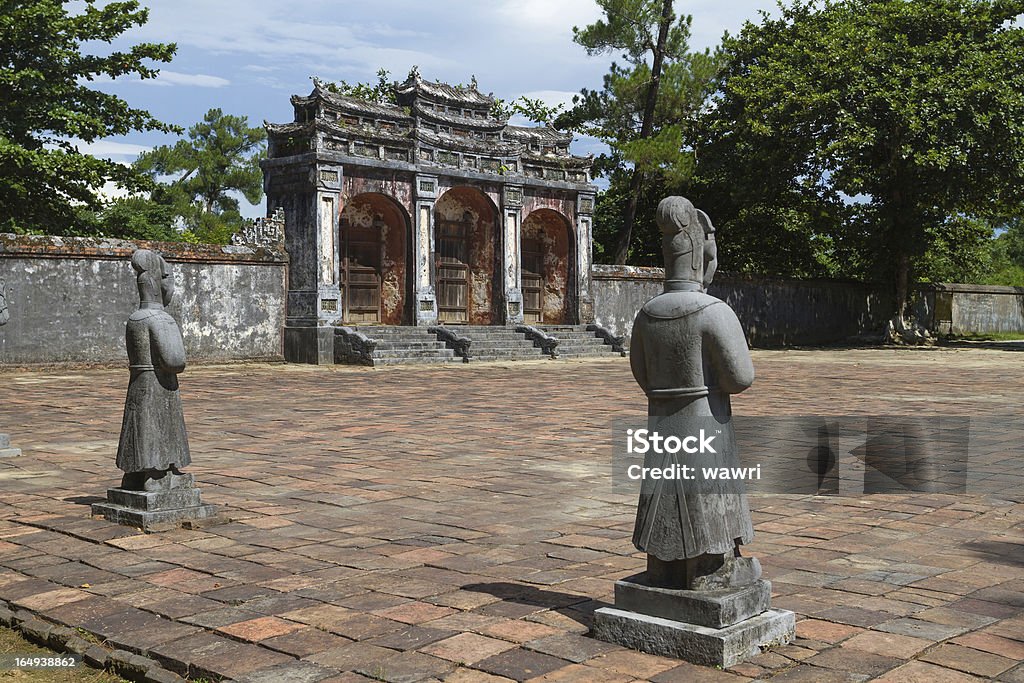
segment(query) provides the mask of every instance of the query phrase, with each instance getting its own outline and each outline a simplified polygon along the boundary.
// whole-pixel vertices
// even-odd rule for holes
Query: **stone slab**
[[[16,457],[21,456],[22,452],[21,449],[15,448],[0,448],[0,458],[7,457]]]
[[[718,629],[727,627],[762,613],[770,608],[771,583],[763,579],[741,588],[712,591],[701,591],[670,589],[649,585],[645,572],[615,582],[615,607],[620,610]]]
[[[5,433],[0,433],[0,449],[4,449],[10,447],[10,442],[9,435]]]
[[[107,492],[107,500],[109,504],[141,511],[155,511],[194,507],[201,505],[201,489],[193,488],[178,488],[161,491],[139,491],[116,488],[110,488]]]
[[[770,647],[790,643],[795,637],[795,614],[790,611],[773,609],[729,627],[716,629],[625,611],[615,608],[602,608],[595,612],[592,634],[599,639],[651,654],[681,659],[697,664],[708,666],[729,667],[757,654]]]
[[[97,503],[92,505],[92,514],[102,516],[109,521],[123,525],[136,527],[146,530],[173,525],[186,521],[205,519],[217,516],[217,506],[204,504],[187,507],[162,510],[138,510],[117,505],[109,503]]]

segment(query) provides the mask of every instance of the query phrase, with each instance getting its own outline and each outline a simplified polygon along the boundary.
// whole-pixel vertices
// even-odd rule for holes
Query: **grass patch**
[[[0,669],[0,682],[23,683],[127,683],[124,679],[104,671],[91,668],[83,663],[76,667],[67,669]],[[12,629],[0,627],[0,655],[19,655],[46,657],[57,656],[54,652],[30,642]]]

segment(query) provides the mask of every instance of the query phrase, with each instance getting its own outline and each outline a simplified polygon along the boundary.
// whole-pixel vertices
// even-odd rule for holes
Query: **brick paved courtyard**
[[[252,681],[451,681],[457,683],[516,680],[601,682],[736,681],[754,677],[783,681],[919,681],[1024,680],[1024,469],[1020,459],[1024,353],[984,349],[754,352],[758,382],[733,402],[737,415],[965,415],[997,427],[978,434],[981,457],[971,462],[967,495],[751,496],[758,538],[748,550],[760,558],[775,590],[774,605],[798,612],[798,640],[724,672],[630,651],[585,637],[593,610],[612,602],[613,581],[643,568],[630,542],[636,498],[613,491],[610,483],[611,419],[644,415],[645,403],[624,359],[382,370],[264,365],[190,368],[181,378],[195,472],[207,501],[224,507],[229,524],[148,535],[89,517],[89,506],[120,478],[113,464],[127,375],[125,370],[0,372],[0,425],[25,455],[0,461],[0,617],[29,619],[28,612],[93,635],[107,646],[141,654],[180,674]]]

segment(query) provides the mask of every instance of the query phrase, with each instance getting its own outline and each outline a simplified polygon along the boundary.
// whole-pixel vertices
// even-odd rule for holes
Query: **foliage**
[[[146,61],[169,62],[177,48],[172,44],[142,43],[104,56],[84,52],[85,44],[108,43],[132,27],[144,24],[149,13],[134,0],[105,3],[87,0],[80,9],[70,10],[62,0],[0,0],[0,228],[53,232],[74,229],[79,206],[100,207],[96,192],[109,180],[135,190],[146,184],[136,169],[78,152],[77,145],[113,135],[124,135],[134,130],[175,130],[141,109],[133,109],[121,98],[88,87],[97,78],[115,78],[134,75],[147,80],[159,74]]]
[[[344,80],[337,83],[331,82],[320,82],[329,92],[370,102],[384,104],[397,104],[394,82],[389,81],[390,73],[387,69],[381,68],[377,72],[377,83],[373,84],[360,82],[351,85]]]
[[[228,115],[216,108],[208,111],[203,120],[189,128],[187,137],[170,146],[164,145],[142,154],[135,163],[136,168],[158,181],[162,178],[174,178],[170,182],[157,184],[150,197],[157,203],[169,207],[182,219],[187,239],[210,243],[227,243],[231,235],[243,226],[244,220],[239,211],[239,201],[229,193],[240,192],[252,204],[260,203],[263,195],[262,176],[259,161],[265,154],[266,131],[261,127],[249,127],[247,117]]]
[[[655,204],[641,202],[645,183],[677,190],[689,180],[695,166],[692,151],[693,123],[707,101],[720,58],[709,51],[691,52],[688,47],[691,17],[674,15],[671,0],[598,0],[605,18],[581,29],[574,26],[574,40],[592,54],[620,53],[624,64],[612,63],[600,90],[583,89],[574,99],[574,107],[556,120],[557,127],[573,129],[595,137],[608,145],[611,151],[598,157],[593,170],[617,186],[609,191],[626,198],[620,216],[607,215],[615,225],[598,229],[617,234],[615,246],[604,254],[616,263],[624,263],[632,248],[636,257],[650,245],[638,245],[633,232],[634,219],[641,224],[653,220]]]
[[[984,242],[982,224],[1021,210],[1024,170],[1024,32],[1015,20],[1024,10],[1021,0],[838,0],[820,5],[799,0],[780,9],[780,16],[746,24],[739,35],[723,42],[728,62],[721,76],[715,106],[707,115],[703,142],[698,147],[698,195],[712,199],[730,246],[745,245],[747,262],[786,274],[801,274],[799,263],[819,264],[825,273],[888,280],[894,284],[900,323],[913,278],[963,267]]]
[[[1002,226],[1003,232],[990,242],[989,251],[988,268],[976,282],[982,284],[1003,285],[1024,287],[1024,219],[1016,218],[1007,222]]]

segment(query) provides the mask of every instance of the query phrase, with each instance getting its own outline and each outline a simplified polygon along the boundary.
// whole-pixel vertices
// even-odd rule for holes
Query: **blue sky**
[[[601,16],[594,0],[384,0],[305,0],[299,4],[272,0],[142,0],[151,9],[148,23],[123,35],[113,46],[120,48],[142,41],[178,43],[178,53],[155,80],[119,80],[98,85],[163,120],[186,127],[199,120],[212,107],[249,118],[250,123],[291,121],[291,94],[309,94],[312,75],[326,80],[375,81],[377,68],[384,67],[400,81],[415,64],[426,79],[465,84],[475,74],[481,90],[509,100],[524,94],[553,103],[569,100],[581,87],[598,88],[613,56],[589,56],[572,41],[572,27],[586,25]],[[677,0],[677,9],[693,15],[693,48],[715,46],[725,31],[736,32],[746,19],[756,19],[758,10],[774,10],[775,0]],[[81,149],[126,163],[154,145],[174,142],[175,136],[139,132],[129,136],[102,140]],[[573,146],[576,154],[593,152],[593,144],[583,140]],[[259,206],[244,211],[251,216],[262,214]]]

